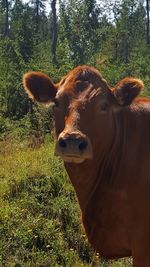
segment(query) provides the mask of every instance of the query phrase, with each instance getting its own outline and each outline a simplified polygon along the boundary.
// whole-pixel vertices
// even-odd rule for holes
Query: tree
[[[2,90],[2,94],[4,98],[5,114],[5,116],[9,117],[13,117],[20,118],[25,114],[27,113],[28,107],[28,101],[26,97],[24,100],[24,92],[22,91],[21,84],[22,74],[24,67],[24,63],[22,59],[22,56],[18,52],[16,48],[16,45],[13,40],[10,40],[10,38],[6,38],[0,41],[0,67],[1,71],[0,76],[0,89]]]
[[[146,0],[146,9],[147,17],[147,21],[146,25],[147,25],[146,29],[147,41],[147,45],[150,46],[150,11],[149,0]]]
[[[33,30],[33,26],[32,8],[27,4],[23,4],[22,0],[16,0],[12,10],[11,21],[10,26],[10,36],[13,41],[14,39],[14,42],[16,49],[22,58],[23,61],[28,62],[32,55],[33,51],[35,34]]]
[[[51,17],[52,15],[51,24],[51,38],[52,40],[51,45],[51,49],[52,61],[54,65],[57,65],[58,64],[56,54],[57,38],[57,22],[56,7],[56,0],[52,0],[51,3]]]
[[[37,44],[39,42],[39,38],[40,34],[39,35],[40,27],[41,15],[45,15],[45,4],[46,0],[31,0],[31,2],[33,5],[33,9],[35,25],[36,41]]]
[[[62,30],[62,41],[67,40],[68,42],[70,57],[74,63],[74,65],[83,64],[87,61],[90,57],[99,47],[100,40],[98,41],[97,31],[99,26],[99,15],[100,11],[96,4],[95,0],[89,1],[90,0],[77,1],[73,0],[69,0],[64,3],[62,0],[60,3],[60,22]]]
[[[9,35],[9,16],[11,4],[12,3],[11,0],[1,0],[0,5],[3,11],[4,19],[4,23],[3,36],[5,37]]]
[[[141,48],[145,39],[144,33],[145,15],[145,10],[143,4],[139,3],[141,2],[137,0],[123,0],[121,5],[116,7],[116,10],[114,7],[115,14],[115,18],[116,36],[114,39],[115,54],[115,59],[120,58],[122,59],[124,63],[128,64],[130,60],[131,55],[136,51]]]

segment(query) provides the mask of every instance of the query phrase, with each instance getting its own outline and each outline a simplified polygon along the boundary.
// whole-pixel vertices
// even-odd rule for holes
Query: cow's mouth
[[[63,156],[65,155],[61,156],[61,158],[62,158],[64,162],[69,163],[77,163],[78,164],[83,162],[87,159],[77,156],[70,155],[69,157],[69,155],[65,156],[67,155]]]

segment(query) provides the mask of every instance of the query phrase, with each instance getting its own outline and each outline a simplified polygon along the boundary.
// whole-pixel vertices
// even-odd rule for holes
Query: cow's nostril
[[[66,148],[67,146],[67,145],[64,139],[62,138],[60,138],[59,141],[59,146],[62,148]]]
[[[81,141],[79,145],[78,146],[79,150],[81,151],[86,149],[87,145],[88,145],[86,141]]]

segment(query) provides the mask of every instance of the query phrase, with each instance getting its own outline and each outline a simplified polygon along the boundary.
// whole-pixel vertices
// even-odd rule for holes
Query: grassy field
[[[82,266],[121,267],[131,267],[131,259],[119,261],[105,262],[100,259],[100,255],[96,254],[88,244],[80,222],[80,213],[74,191],[64,170],[62,162],[58,159],[53,157],[53,150],[54,144],[48,138],[42,145],[36,148],[30,148],[27,141],[23,141],[19,143],[14,140],[5,140],[0,143],[0,160],[1,170],[0,174],[1,178],[0,183],[0,204],[1,208],[0,221],[0,234],[1,238],[0,243],[1,250],[0,255],[0,263],[2,267],[8,266],[9,267],[52,267],[63,266],[78,267]]]

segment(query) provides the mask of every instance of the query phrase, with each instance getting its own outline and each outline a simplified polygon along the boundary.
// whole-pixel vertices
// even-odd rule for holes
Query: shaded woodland
[[[22,87],[22,77],[23,73],[29,70],[38,70],[47,73],[56,82],[71,69],[80,64],[89,64],[94,66],[99,69],[102,74],[108,81],[112,85],[125,76],[135,76],[142,79],[145,84],[145,94],[149,96],[150,72],[150,9],[149,0],[111,0],[108,2],[100,0],[96,2],[95,0],[52,0],[50,3],[46,0],[33,0],[25,3],[21,0],[0,0],[0,84],[1,118],[0,129],[2,133],[8,130],[10,124],[29,116],[29,122],[33,128],[43,127],[39,125],[45,114],[43,110],[41,115],[41,110],[26,97]],[[48,131],[50,126],[48,126],[45,117],[44,122],[47,126],[43,126]],[[36,114],[32,115],[34,109],[36,110]]]

